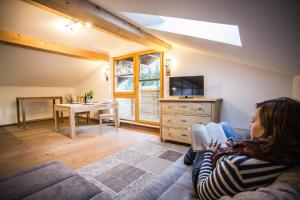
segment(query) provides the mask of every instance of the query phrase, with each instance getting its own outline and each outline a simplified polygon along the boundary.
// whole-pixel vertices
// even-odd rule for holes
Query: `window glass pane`
[[[160,53],[151,53],[153,54],[148,54],[139,56],[140,69],[140,73],[139,76],[140,80],[151,79],[155,79],[160,77]]]
[[[127,59],[117,60],[116,63],[116,76],[121,75],[130,75],[128,74],[132,75],[133,73],[133,58],[125,58]]]
[[[131,58],[126,58],[121,60],[117,60],[116,62],[115,75],[115,91],[118,92],[133,92],[134,84],[133,79],[134,81],[133,74],[133,57],[129,57]]]
[[[155,80],[153,81],[140,81],[140,91],[153,90],[160,90],[160,82],[159,80]]]
[[[119,117],[120,119],[131,120],[135,120],[135,101],[134,99],[122,98],[116,98],[116,100],[118,104],[118,111]]]
[[[133,75],[129,75],[131,76],[119,76],[115,77],[116,83],[115,82],[116,89],[114,89],[118,92],[124,92],[133,91]]]

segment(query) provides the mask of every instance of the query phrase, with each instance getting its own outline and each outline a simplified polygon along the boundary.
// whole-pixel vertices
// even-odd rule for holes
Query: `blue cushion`
[[[237,140],[237,136],[236,135],[233,131],[230,125],[226,122],[221,122],[221,124],[227,138],[232,138],[234,141]]]

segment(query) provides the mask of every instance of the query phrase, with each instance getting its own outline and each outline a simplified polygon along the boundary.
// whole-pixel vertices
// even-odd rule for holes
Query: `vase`
[[[87,98],[86,101],[86,103],[92,103],[92,99],[91,98]]]

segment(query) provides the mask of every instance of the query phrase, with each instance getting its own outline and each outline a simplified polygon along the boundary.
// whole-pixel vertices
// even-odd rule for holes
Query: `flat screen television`
[[[181,77],[170,77],[169,81],[169,92],[170,96],[204,96],[204,76],[183,76]]]

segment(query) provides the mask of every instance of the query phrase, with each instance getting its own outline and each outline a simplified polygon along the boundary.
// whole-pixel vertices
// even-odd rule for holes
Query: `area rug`
[[[188,147],[169,143],[147,141],[130,147],[117,154],[98,161],[77,171],[80,175],[104,191],[108,193],[115,199],[130,199],[150,183],[154,179],[158,176],[187,151]]]

